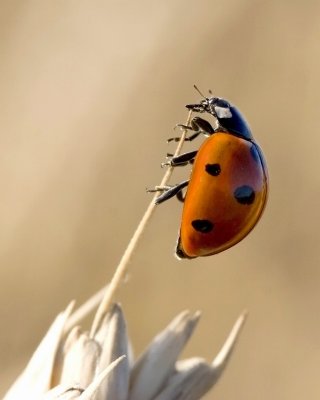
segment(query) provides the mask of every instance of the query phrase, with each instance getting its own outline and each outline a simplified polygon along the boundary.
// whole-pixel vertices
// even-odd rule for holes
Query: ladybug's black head
[[[218,121],[220,126],[230,133],[248,140],[252,140],[253,138],[251,131],[248,124],[245,119],[237,108],[223,98],[213,97],[205,98],[197,104],[190,104],[186,106],[187,108],[200,113],[206,112],[214,116]]]

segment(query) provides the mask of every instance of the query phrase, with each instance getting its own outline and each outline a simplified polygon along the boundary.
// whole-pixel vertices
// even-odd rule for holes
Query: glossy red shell
[[[182,216],[182,220],[176,253],[179,258],[191,258],[215,254],[227,249],[239,242],[252,230],[260,218],[266,203],[268,187],[268,181],[266,169],[261,150],[256,143],[250,141],[225,132],[217,132],[205,140],[197,153],[186,194]],[[248,199],[239,198],[238,193],[242,191],[246,194],[246,188],[249,193]],[[201,221],[209,221],[212,225],[207,229],[206,225],[201,226]],[[200,220],[200,229],[195,222]],[[209,168],[213,168],[213,172]]]

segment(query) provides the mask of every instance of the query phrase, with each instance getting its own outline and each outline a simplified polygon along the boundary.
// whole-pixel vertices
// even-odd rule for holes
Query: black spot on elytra
[[[197,219],[199,220],[193,220],[192,223],[193,228],[197,231],[203,233],[207,233],[211,232],[214,227],[214,225],[211,221],[207,220],[201,220]]]
[[[252,187],[251,187],[247,185],[243,185],[243,186],[237,188],[234,192],[234,196],[237,201],[241,204],[245,205],[249,205],[253,203],[255,199],[255,193]]]
[[[205,167],[205,171],[212,176],[217,176],[221,173],[221,169],[220,164],[216,164],[218,163],[214,164],[206,164]]]
[[[255,162],[260,163],[260,157],[259,152],[255,144],[252,144],[250,148],[250,153]]]

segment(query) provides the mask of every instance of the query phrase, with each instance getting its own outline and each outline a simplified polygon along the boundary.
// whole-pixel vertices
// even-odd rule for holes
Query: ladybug
[[[175,167],[189,164],[193,165],[190,179],[173,186],[157,187],[152,191],[162,191],[161,195],[156,198],[157,205],[174,196],[184,202],[180,231],[175,252],[178,259],[191,259],[196,257],[213,255],[228,249],[242,240],[254,228],[261,216],[266,205],[268,190],[268,182],[267,169],[261,149],[254,140],[250,128],[239,110],[225,99],[214,97],[205,97],[199,92],[205,98],[198,103],[186,105],[188,109],[198,113],[209,113],[217,120],[215,128],[206,120],[196,115],[191,121],[190,126],[178,125],[186,129],[191,130],[191,134],[185,139],[191,141],[201,134],[208,137],[198,150],[179,155],[168,160],[164,165]],[[185,197],[181,192],[187,186]],[[181,138],[171,138],[170,140],[177,141]]]

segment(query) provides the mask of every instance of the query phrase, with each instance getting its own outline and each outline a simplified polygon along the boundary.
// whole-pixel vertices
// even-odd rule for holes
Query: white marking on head
[[[226,107],[228,108],[223,107],[215,106],[215,112],[217,117],[220,118],[232,118],[232,114],[230,108]]]

